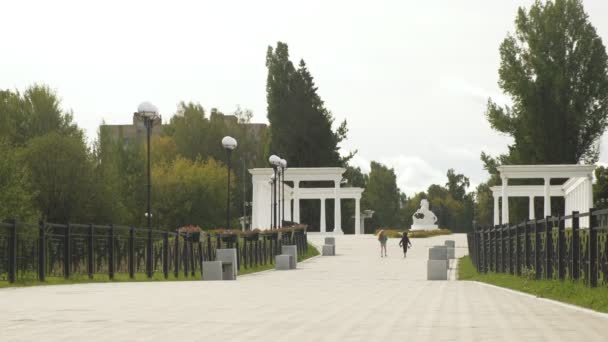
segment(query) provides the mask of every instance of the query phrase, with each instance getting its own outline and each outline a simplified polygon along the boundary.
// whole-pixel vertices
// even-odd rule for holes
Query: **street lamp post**
[[[281,209],[281,216],[282,218],[280,222],[280,226],[282,227],[283,222],[285,219],[285,193],[284,189],[285,177],[285,171],[287,167],[287,162],[285,159],[281,159],[280,163],[282,178],[282,180],[280,184],[281,188],[281,196],[282,200]]]
[[[274,178],[274,174],[270,176],[268,183],[271,189],[270,198],[270,229],[274,228],[273,227],[273,197],[273,188]]]
[[[279,157],[275,155],[271,155],[269,158],[269,162],[272,166],[274,171],[273,186],[274,201],[273,202],[274,211],[273,216],[273,228],[277,229],[277,190],[276,186],[277,176],[277,169],[280,164],[280,157]]]
[[[147,137],[147,209],[146,214],[148,230],[148,241],[146,260],[146,273],[149,278],[153,277],[152,260],[152,227],[151,220],[152,216],[151,209],[151,167],[150,138],[153,125],[155,121],[160,119],[157,107],[147,101],[141,103],[138,107],[137,114],[143,118],[146,129]]]
[[[230,229],[230,184],[231,162],[231,154],[233,150],[237,147],[237,140],[229,136],[225,136],[222,140],[222,145],[227,152],[227,164],[228,168],[227,181],[227,194],[226,217],[226,229]]]

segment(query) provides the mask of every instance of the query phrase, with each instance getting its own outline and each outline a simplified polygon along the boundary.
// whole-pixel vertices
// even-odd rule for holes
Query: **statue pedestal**
[[[413,224],[410,230],[414,231],[415,230],[437,230],[439,229],[438,225],[434,224]]]

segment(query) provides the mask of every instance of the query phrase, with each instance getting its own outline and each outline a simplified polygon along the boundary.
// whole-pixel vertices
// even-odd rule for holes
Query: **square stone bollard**
[[[278,270],[288,270],[292,269],[291,267],[293,256],[291,255],[286,254],[282,254],[280,255],[276,255],[275,260],[275,269]]]
[[[322,250],[322,256],[335,256],[335,246],[333,245],[323,245]]]
[[[448,266],[445,260],[427,260],[427,280],[447,280]]]
[[[221,261],[204,261],[202,264],[202,277],[204,281],[211,280],[223,280],[222,263]]]
[[[335,247],[335,238],[333,237],[325,237],[325,245],[334,245]]]
[[[430,248],[429,249],[429,260],[448,260],[447,251],[447,246],[434,246]]]
[[[224,280],[236,280],[237,274],[237,253],[235,248],[229,248],[225,249],[216,249],[216,261],[223,261],[223,266]]]
[[[444,243],[447,248],[447,255],[448,259],[455,259],[455,241],[453,240],[446,240],[445,243]]]
[[[295,245],[283,245],[282,248],[282,254],[285,254],[293,256],[290,266],[294,270],[297,266],[297,246]]]

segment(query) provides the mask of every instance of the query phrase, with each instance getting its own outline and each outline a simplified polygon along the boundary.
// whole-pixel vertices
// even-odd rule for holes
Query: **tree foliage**
[[[333,115],[325,106],[318,93],[318,89],[311,74],[303,60],[296,69],[289,58],[288,44],[278,42],[276,48],[268,47],[266,59],[266,65],[268,70],[267,85],[267,107],[271,138],[270,152],[277,154],[287,160],[292,167],[315,167],[344,166],[353,154],[341,159],[339,152],[339,144],[346,138],[347,130],[346,120],[339,124],[336,130],[332,130],[334,119]]]
[[[29,169],[19,159],[15,149],[11,147],[5,139],[0,139],[0,171],[0,219],[5,218],[11,218],[19,220],[37,220],[37,211],[35,208],[34,199],[37,194],[31,183],[31,177]]]
[[[489,100],[486,116],[493,128],[514,138],[514,144],[509,147],[508,162],[523,164],[575,164],[582,160],[594,162],[598,156],[597,143],[606,126],[608,113],[608,80],[606,51],[601,39],[591,24],[580,0],[559,0],[542,2],[537,0],[528,11],[520,7],[515,22],[515,34],[508,35],[500,46],[501,62],[499,72],[500,77],[499,84],[502,90],[511,97],[513,105],[502,107]]]

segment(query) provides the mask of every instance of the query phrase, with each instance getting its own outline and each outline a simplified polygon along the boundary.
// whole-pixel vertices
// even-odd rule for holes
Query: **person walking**
[[[410,240],[408,236],[408,232],[406,231],[404,231],[403,235],[399,243],[399,247],[403,247],[404,258],[406,258],[408,247],[409,249],[412,245]]]
[[[381,257],[385,257],[387,256],[386,249],[386,245],[388,237],[387,234],[385,234],[384,230],[380,230],[378,234],[378,239],[380,243],[381,251]]]

